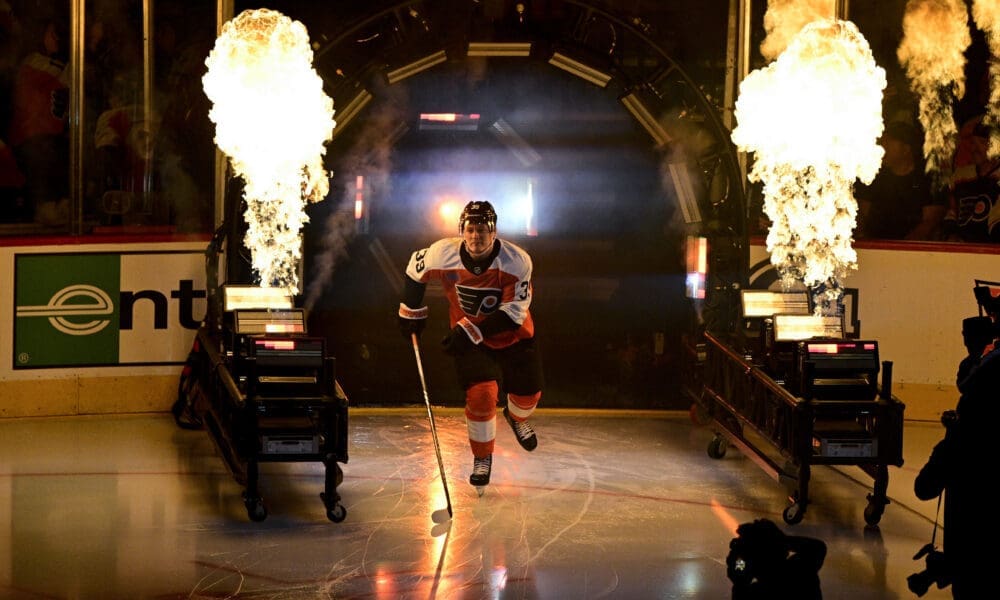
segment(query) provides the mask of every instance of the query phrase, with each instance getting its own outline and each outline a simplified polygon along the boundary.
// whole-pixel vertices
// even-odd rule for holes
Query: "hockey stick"
[[[447,518],[442,514],[440,510],[436,511],[432,514],[432,520],[436,523],[442,523],[447,520],[452,518],[453,514],[440,448],[436,431],[436,427],[427,389],[419,348],[418,337],[416,333],[411,333],[411,338],[415,356],[416,362],[428,415],[432,437],[447,505]]]

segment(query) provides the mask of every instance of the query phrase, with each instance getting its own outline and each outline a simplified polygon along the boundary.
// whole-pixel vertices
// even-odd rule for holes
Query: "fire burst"
[[[913,90],[918,96],[918,117],[925,131],[924,153],[927,163],[926,171],[933,175],[936,187],[945,187],[955,148],[957,129],[953,116],[953,102],[965,94],[965,50],[971,43],[967,9],[963,0],[908,0],[903,17],[903,38],[897,51],[897,58],[905,69]]]
[[[302,248],[301,229],[308,219],[305,209],[307,203],[322,200],[329,191],[329,182],[322,161],[335,124],[332,99],[324,93],[322,80],[312,67],[313,54],[305,26],[272,9],[246,10],[226,24],[206,62],[208,70],[203,79],[205,92],[214,105],[208,115],[216,125],[215,143],[229,157],[234,173],[244,179],[245,217],[248,227],[244,242],[252,253],[252,265],[262,287],[279,287],[298,294],[298,270]]]
[[[756,153],[749,179],[763,183],[764,209],[772,224],[765,242],[786,289],[799,282],[822,294],[817,300],[818,309],[828,313],[841,295],[841,279],[857,266],[857,256],[851,244],[858,210],[851,189],[856,178],[870,183],[880,166],[883,150],[876,142],[882,131],[881,102],[886,83],[885,70],[876,65],[869,46],[853,22],[822,18],[803,27],[775,62],[750,74],[741,85],[736,107],[737,126],[731,136],[739,149]]]

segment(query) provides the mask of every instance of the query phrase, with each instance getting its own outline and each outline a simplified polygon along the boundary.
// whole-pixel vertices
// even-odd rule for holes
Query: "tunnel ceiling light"
[[[372,94],[366,89],[362,88],[359,93],[352,98],[345,106],[339,108],[335,105],[336,112],[334,116],[336,124],[332,137],[336,137],[373,99]]]
[[[689,224],[700,223],[702,220],[697,198],[692,185],[687,163],[678,163],[672,162],[668,164],[668,171],[685,223]]]
[[[657,147],[661,147],[672,141],[672,137],[665,131],[658,121],[650,112],[635,93],[633,92],[619,99],[632,115],[650,135],[654,140]]]
[[[548,63],[601,87],[606,87],[611,78],[611,75],[589,66],[570,57],[559,52],[555,52]]]
[[[525,57],[530,56],[532,45],[530,42],[470,42],[468,46],[467,56],[488,56]]]
[[[389,83],[393,84],[430,68],[445,61],[447,57],[444,50],[440,50],[404,66],[388,72],[387,77]]]

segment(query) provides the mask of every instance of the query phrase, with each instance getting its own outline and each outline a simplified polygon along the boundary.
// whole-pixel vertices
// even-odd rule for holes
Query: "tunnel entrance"
[[[411,348],[396,330],[395,314],[408,254],[443,236],[457,235],[457,208],[472,199],[487,199],[499,208],[499,235],[526,248],[534,259],[535,314],[546,374],[545,407],[687,408],[691,400],[682,397],[683,336],[731,319],[733,283],[746,278],[745,202],[734,154],[714,105],[693,78],[637,25],[583,2],[559,2],[559,10],[526,18],[527,26],[498,9],[484,34],[485,4],[464,13],[444,10],[439,3],[410,2],[374,9],[322,33],[301,15],[313,38],[325,40],[316,51],[316,66],[334,98],[338,126],[326,154],[332,181],[330,198],[311,207],[305,247],[304,292],[313,332],[327,336],[338,362],[338,378],[357,405],[403,405],[421,402]],[[462,406],[449,359],[437,347],[447,328],[446,301],[430,287],[427,300],[432,315],[423,342],[428,383],[434,404]],[[685,292],[684,247],[688,236],[707,236],[712,254],[707,296],[698,309]],[[528,52],[522,56],[472,56],[472,43],[489,37],[491,52]]]

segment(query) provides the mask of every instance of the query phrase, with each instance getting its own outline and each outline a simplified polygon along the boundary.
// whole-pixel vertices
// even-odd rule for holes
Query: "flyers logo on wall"
[[[15,254],[14,300],[15,312],[13,360],[14,369],[91,366],[176,364],[184,361],[190,349],[193,337],[206,311],[203,252],[167,252],[161,253]]]

